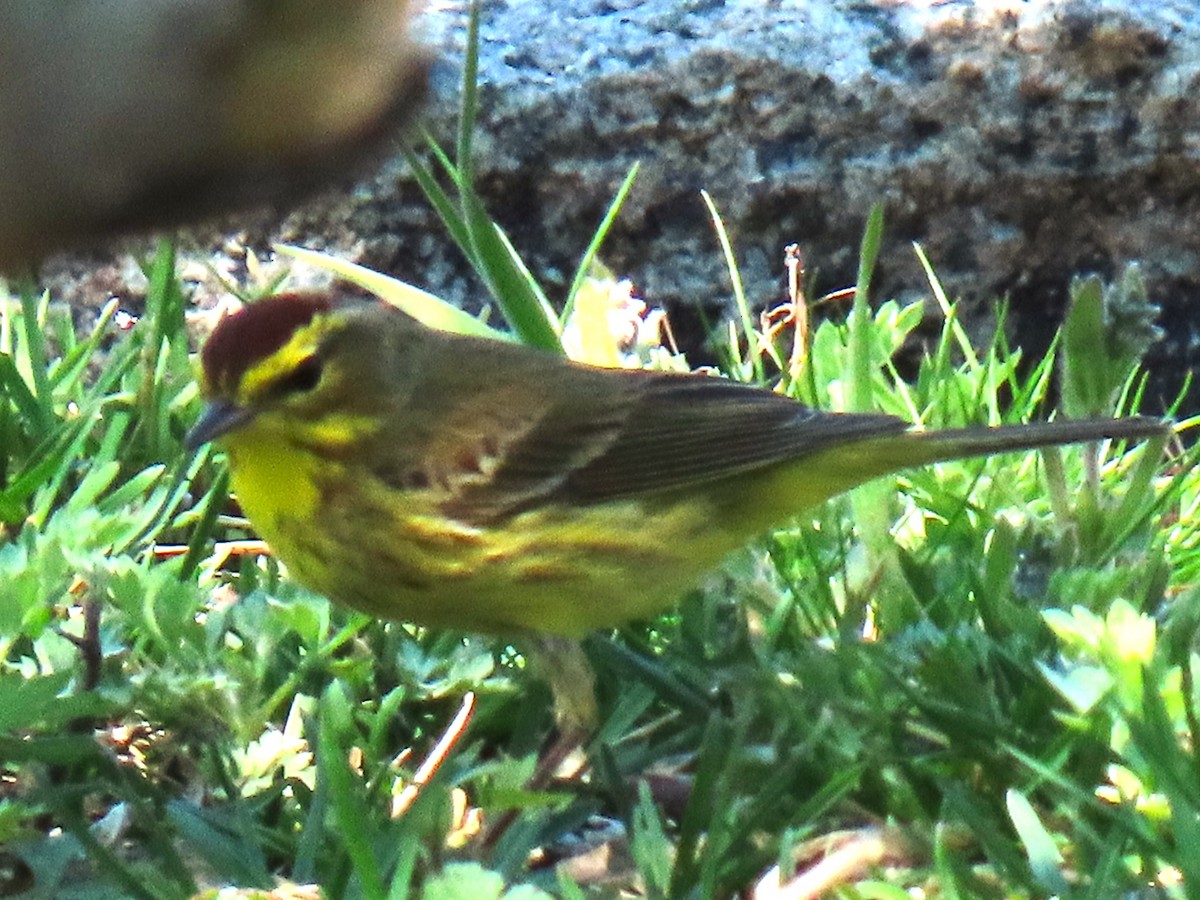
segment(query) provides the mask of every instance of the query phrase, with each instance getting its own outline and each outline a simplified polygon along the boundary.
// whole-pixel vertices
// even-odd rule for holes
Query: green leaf
[[[1104,349],[1106,345],[1105,335],[1102,282],[1098,276],[1076,279],[1072,282],[1067,316],[1062,329],[1063,377],[1063,410],[1069,418],[1083,418],[1103,414],[1112,387],[1108,372],[1110,362]]]
[[[504,880],[498,873],[487,870],[475,863],[453,863],[446,866],[439,874],[428,880],[422,893],[423,900],[499,900],[504,891]]]
[[[1063,859],[1052,837],[1043,825],[1029,801],[1023,794],[1011,789],[1006,792],[1006,804],[1010,818],[1025,849],[1029,864],[1036,880],[1046,889],[1055,893],[1066,893],[1070,889],[1061,871]]]
[[[1069,418],[1111,415],[1118,392],[1126,384],[1132,369],[1162,332],[1153,324],[1159,310],[1148,298],[1145,283],[1136,265],[1129,265],[1115,285],[1105,285],[1098,276],[1076,277],[1071,283],[1068,311],[1062,330],[1062,407]]]
[[[479,319],[426,292],[406,283],[350,262],[312,250],[285,245],[275,245],[275,251],[329,271],[367,290],[431,328],[458,333],[509,341],[514,340],[510,334],[492,328]]]
[[[45,715],[59,699],[59,695],[71,680],[71,672],[63,672],[32,678],[25,678],[16,674],[0,673],[0,696],[4,696],[4,703],[0,705],[0,732],[13,732],[27,729],[44,720]]]
[[[219,824],[215,819],[215,814],[195,807],[188,802],[176,800],[167,806],[167,817],[189,849],[189,855],[195,853],[216,871],[222,873],[222,879],[244,886],[270,887],[273,882],[260,848],[247,841],[244,836]]]

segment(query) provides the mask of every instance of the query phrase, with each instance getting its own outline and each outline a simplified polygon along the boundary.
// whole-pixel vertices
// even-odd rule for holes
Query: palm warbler
[[[193,448],[216,438],[228,455],[236,495],[249,518],[298,579],[331,599],[380,617],[473,631],[526,631],[572,636],[657,613],[735,548],[784,519],[876,476],[937,461],[1081,441],[1157,437],[1170,430],[1167,422],[1143,418],[1074,421],[923,432],[887,415],[833,414],[813,410],[772,392],[713,377],[588,367],[524,346],[431,330],[380,302],[342,303],[320,293],[263,299],[222,320],[204,346],[202,385],[209,406],[187,439]]]

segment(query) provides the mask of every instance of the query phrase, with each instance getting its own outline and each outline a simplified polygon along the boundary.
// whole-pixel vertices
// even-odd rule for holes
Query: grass
[[[1195,680],[1200,610],[1195,454],[1119,446],[1076,447],[908,471],[808,512],[749,545],[662,618],[590,638],[585,649],[599,676],[601,725],[589,749],[589,778],[534,791],[524,786],[553,727],[549,696],[515,645],[367,619],[332,606],[289,580],[229,504],[227,475],[216,454],[185,454],[181,438],[199,410],[172,251],[166,245],[146,264],[151,288],[144,319],[122,328],[111,306],[81,339],[67,315],[32,288],[12,288],[0,309],[0,895],[72,899],[216,897],[219,888],[332,898],[608,896],[631,884],[650,897],[727,897],[787,884],[795,897],[1185,897],[1200,884],[1200,765]],[[1133,412],[1143,398],[1137,363],[1153,333],[1136,271],[1109,285],[1080,279],[1061,341],[1036,361],[1005,344],[1002,306],[992,342],[974,346],[931,273],[930,289],[943,318],[916,371],[902,377],[893,361],[925,316],[924,306],[867,302],[881,220],[871,217],[853,315],[807,327],[805,298],[795,296],[791,327],[757,325],[740,290],[735,253],[707,197],[741,311],[720,349],[730,376],[765,381],[812,405],[889,411],[930,427],[1047,418],[1062,404],[1072,416]],[[620,288],[588,273],[633,172],[585,253],[561,319],[471,187],[469,114],[452,159],[437,148],[413,160],[416,173],[516,336],[546,347],[590,322],[578,346],[620,358],[602,325]],[[602,821],[613,835],[601,880],[579,862],[554,866],[568,837],[595,833]],[[435,301],[380,276],[329,263],[416,310],[445,314]],[[642,355],[662,366],[680,362],[645,329]],[[469,725],[442,741],[467,708]]]
[[[545,688],[525,671],[519,646],[374,621],[334,608],[288,580],[226,504],[227,481],[219,459],[184,454],[180,439],[198,409],[171,250],[165,247],[148,264],[152,287],[145,318],[116,335],[111,308],[83,340],[47,298],[26,290],[6,300],[0,334],[0,503],[4,532],[0,546],[1,850],[14,895],[182,898],[223,885],[268,890],[277,880],[319,886],[326,897],[580,896],[600,890],[576,868],[530,865],[599,814],[621,824],[623,859],[607,874],[654,897],[731,896],[763,879],[819,879],[821,858],[845,861],[846,873],[829,882],[840,896],[1181,896],[1199,880],[1200,762],[1196,757],[1196,482],[1189,460],[1126,447],[1072,448],[1045,457],[1017,455],[908,472],[870,489],[886,548],[864,534],[860,496],[841,497],[752,544],[665,617],[588,640],[603,712],[588,780],[533,793],[522,787],[553,724]],[[990,346],[970,346],[951,305],[915,376],[903,380],[890,362],[922,319],[922,308],[886,302],[857,319],[816,325],[788,389],[824,407],[846,403],[855,378],[871,406],[935,426],[1049,416],[1051,388],[1086,366],[1081,398],[1132,407],[1141,384],[1128,349],[1104,358],[1024,360],[1004,343],[1002,321]],[[795,335],[734,332],[724,352],[738,375],[775,368]],[[476,698],[471,724],[412,800],[405,791],[469,691]],[[1128,304],[1137,287],[1077,284],[1075,312],[1103,325],[1094,304]],[[511,826],[485,845],[474,827],[516,812]],[[581,309],[607,293],[583,278]]]

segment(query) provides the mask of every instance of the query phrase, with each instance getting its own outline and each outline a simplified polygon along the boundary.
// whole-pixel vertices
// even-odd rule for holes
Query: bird
[[[219,322],[202,349],[200,384],[207,406],[185,440],[191,449],[213,440],[226,452],[237,501],[295,578],[332,600],[377,617],[481,633],[574,637],[651,616],[664,609],[733,550],[799,513],[880,475],[941,461],[1085,441],[1159,439],[1172,430],[1166,419],[1135,417],[923,430],[888,414],[822,412],[767,389],[707,375],[593,367],[518,343],[431,329],[384,302],[314,292],[278,295],[245,306]]]

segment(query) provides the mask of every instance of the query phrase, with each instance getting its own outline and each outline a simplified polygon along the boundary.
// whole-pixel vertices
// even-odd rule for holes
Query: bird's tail
[[[918,430],[907,432],[904,441],[896,443],[896,462],[905,466],[917,466],[961,458],[1035,449],[1042,447],[1105,440],[1140,440],[1158,437],[1165,439],[1174,429],[1168,420],[1146,417],[1125,418],[1064,420],[993,427],[981,426],[923,432]]]
[[[838,442],[795,460],[793,465],[774,470],[754,485],[739,484],[738,490],[730,495],[729,516],[745,515],[748,509],[753,510],[753,521],[737,533],[740,537],[760,526],[763,530],[778,521],[878,477],[902,470],[957,459],[1021,451],[1056,445],[1112,439],[1123,440],[1157,439],[1164,442],[1174,429],[1172,423],[1155,418],[1131,417],[1116,419],[1082,419],[992,427],[980,426],[946,430],[922,430],[894,431]],[[752,501],[746,499],[746,489],[756,491]]]

